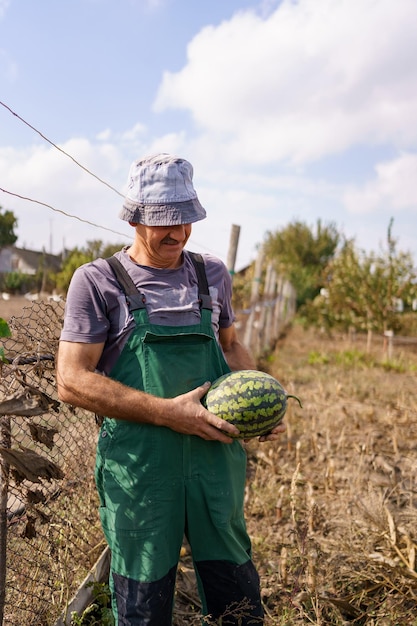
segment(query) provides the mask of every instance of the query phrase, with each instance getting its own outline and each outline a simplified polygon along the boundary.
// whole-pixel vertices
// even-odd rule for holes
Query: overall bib
[[[97,447],[96,480],[100,501],[100,519],[111,553],[110,583],[114,616],[118,626],[167,626],[171,625],[176,572],[184,534],[190,543],[203,614],[217,618],[244,602],[252,608],[245,610],[246,617],[224,617],[221,624],[261,624],[263,615],[259,594],[259,578],[250,557],[251,549],[243,514],[246,455],[239,441],[225,444],[175,432],[169,428],[105,418],[101,428]],[[127,385],[160,397],[173,397],[191,390],[208,380],[212,381],[230,370],[218,345],[212,328],[208,288],[200,285],[202,305],[200,324],[176,327],[150,324],[141,293],[136,290],[127,297],[136,324],[110,376]]]

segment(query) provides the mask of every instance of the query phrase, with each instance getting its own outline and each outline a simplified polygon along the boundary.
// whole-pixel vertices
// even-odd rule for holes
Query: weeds
[[[354,367],[366,369],[381,368],[385,371],[389,372],[391,371],[400,373],[415,372],[417,368],[416,364],[409,361],[403,358],[391,359],[379,359],[374,356],[362,351],[353,349],[354,350],[345,350],[338,352],[331,352],[311,351],[308,356],[308,365],[312,366],[317,365],[334,365],[349,369]]]
[[[80,617],[75,611],[71,616],[71,626],[114,626],[115,622],[113,616],[110,605],[110,592],[108,584],[93,582],[86,585],[88,587],[92,587],[93,601],[84,611]]]
[[[410,351],[388,367],[383,362],[379,347],[369,354],[359,348],[346,347],[343,343],[294,328],[277,347],[269,372],[303,399],[303,410],[295,405],[286,412],[287,436],[278,442],[264,445],[253,443],[248,446],[249,470],[248,474],[247,517],[250,534],[253,538],[254,558],[260,570],[266,614],[266,626],[313,624],[319,626],[417,626],[417,573],[416,568],[417,536],[417,443],[417,403],[413,373],[417,364],[417,355]]]

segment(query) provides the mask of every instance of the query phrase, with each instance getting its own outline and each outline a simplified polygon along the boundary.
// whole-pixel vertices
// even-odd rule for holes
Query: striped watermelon
[[[287,394],[280,383],[273,377],[265,372],[254,370],[240,370],[223,375],[214,382],[204,398],[203,403],[210,412],[223,419],[236,425],[240,432],[237,438],[248,439],[269,433],[284,417],[287,407],[287,398],[295,398],[302,407],[300,400],[295,396]]]

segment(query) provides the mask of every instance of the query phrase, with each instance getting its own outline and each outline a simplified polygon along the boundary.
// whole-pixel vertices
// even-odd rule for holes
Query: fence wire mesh
[[[55,385],[55,358],[64,310],[64,302],[37,301],[22,309],[22,315],[10,319],[11,337],[1,340],[8,363],[0,364],[0,625],[5,626],[52,626],[61,614],[105,546],[97,513],[97,499],[93,475],[97,427],[92,414],[58,402]]]
[[[55,359],[65,306],[64,301],[35,300],[23,308],[21,314],[10,319],[11,337],[1,339],[7,363],[0,363],[0,626],[53,626],[58,623],[85,578],[104,550],[105,544],[98,517],[98,501],[94,480],[95,449],[98,430],[93,414],[58,402],[55,381]],[[268,298],[258,299],[249,309],[239,312],[237,324],[241,339],[256,356],[270,348],[295,313],[295,292],[287,282],[280,282]]]

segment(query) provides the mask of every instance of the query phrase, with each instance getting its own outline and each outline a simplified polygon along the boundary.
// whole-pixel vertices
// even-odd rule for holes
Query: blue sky
[[[283,228],[291,221],[334,223],[344,236],[355,239],[358,248],[378,252],[385,244],[390,219],[400,249],[416,254],[417,238],[417,4],[414,0],[213,0],[204,2],[187,0],[0,0],[0,188],[0,205],[18,216],[18,245],[55,252],[94,241],[130,243],[132,228],[117,218],[122,198],[21,122],[18,115],[90,171],[123,193],[131,161],[154,151],[174,152],[190,160],[194,167],[194,183],[209,218],[193,226],[189,249],[213,252],[226,261],[232,224],[241,226],[236,269],[252,261],[267,232]],[[15,194],[49,205],[54,209],[10,195]]]

